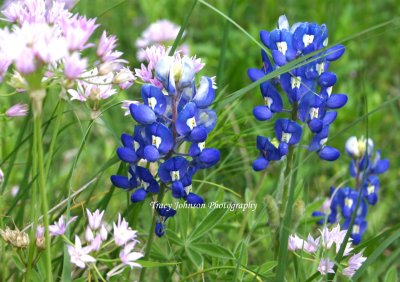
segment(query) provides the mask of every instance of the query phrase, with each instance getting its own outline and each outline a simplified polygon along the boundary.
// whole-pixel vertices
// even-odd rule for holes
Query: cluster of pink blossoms
[[[141,64],[141,68],[135,68],[135,75],[139,82],[152,84],[158,88],[163,89],[164,87],[161,81],[157,79],[155,70],[158,63],[162,59],[168,56],[170,49],[165,47],[161,45],[154,45],[143,50],[143,54],[145,62]],[[206,65],[202,62],[201,58],[197,58],[196,56],[189,57],[181,52],[175,52],[174,57],[174,65],[177,69],[181,64],[182,66],[182,62],[189,61],[193,64],[193,68],[196,74]],[[122,107],[125,111],[125,115],[129,115],[129,105],[139,103],[138,101],[124,100]],[[175,71],[179,71],[178,69]]]
[[[141,35],[141,37],[137,39],[135,45],[138,50],[137,57],[139,61],[147,61],[147,55],[145,49],[152,46],[166,46],[170,45],[177,36],[179,32],[180,28],[179,26],[166,19],[162,19],[164,20],[159,20],[153,23],[145,29]],[[182,44],[178,49],[181,53],[185,55],[189,55],[189,48],[186,44]]]
[[[321,235],[315,239],[310,233],[305,241],[296,235],[289,236],[288,249],[291,251],[296,251],[301,250],[314,256],[317,260],[319,252],[323,255],[319,263],[318,270],[322,275],[326,275],[329,273],[334,273],[334,257],[339,251],[344,240],[347,230],[340,230],[340,225],[338,225],[330,230],[326,226],[320,231]],[[343,256],[346,257],[351,256],[342,270],[342,274],[347,277],[351,278],[367,258],[362,256],[362,252],[358,253],[353,253],[353,251],[351,240],[347,244]],[[330,254],[332,257],[330,260]]]
[[[75,241],[73,245],[71,242],[65,241],[68,245],[67,249],[72,263],[82,269],[86,268],[87,264],[97,264],[96,256],[104,256],[104,253],[110,253],[103,250],[107,247],[110,248],[121,248],[119,256],[120,263],[110,270],[107,275],[109,277],[116,275],[122,272],[127,265],[132,269],[135,267],[142,268],[137,260],[143,257],[143,253],[132,251],[139,242],[137,239],[137,231],[131,229],[126,220],[119,215],[117,223],[113,223],[113,235],[111,239],[107,241],[109,231],[107,230],[106,226],[103,222],[104,211],[97,210],[93,213],[86,209],[88,224],[85,230],[85,235],[84,235],[86,246],[83,246],[82,242],[79,236],[75,234]],[[63,215],[54,224],[49,226],[50,235],[54,237],[60,236],[66,239],[64,235],[68,226],[78,218],[76,217],[71,218],[67,223]],[[38,247],[44,248],[44,227],[38,226],[36,234],[36,242]]]
[[[10,3],[2,12],[6,19],[11,25],[0,30],[0,39],[2,43],[0,47],[0,80],[8,79],[8,83],[20,91],[41,87],[45,88],[53,84],[59,84],[70,94],[72,99],[92,102],[90,106],[98,107],[98,101],[107,98],[119,92],[113,87],[118,86],[122,89],[126,89],[133,84],[135,78],[132,72],[124,66],[127,62],[121,58],[122,52],[115,50],[117,40],[114,36],[110,36],[104,31],[98,43],[91,41],[92,34],[99,26],[95,19],[91,19],[72,13],[66,9],[64,1],[53,1],[49,3],[44,0],[23,0]],[[88,49],[95,49],[96,58],[92,60],[84,56],[82,52]],[[11,68],[14,73],[7,77],[7,72]]]

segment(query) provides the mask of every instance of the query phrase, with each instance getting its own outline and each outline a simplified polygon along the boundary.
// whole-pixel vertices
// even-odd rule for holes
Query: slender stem
[[[57,109],[56,114],[56,119],[53,133],[48,153],[48,157],[46,161],[45,174],[45,180],[48,177],[51,163],[52,162],[52,158],[54,151],[57,139],[57,135],[58,136],[62,118],[63,115],[62,115],[64,108],[65,103],[63,99],[60,99]]]
[[[276,275],[276,281],[284,281],[284,278],[287,266],[286,261],[287,254],[288,240],[290,232],[290,227],[294,197],[294,193],[295,187],[292,175],[292,165],[294,161],[294,147],[290,146],[289,148],[284,175],[285,182],[281,205],[281,211],[285,210],[279,234],[279,242],[278,255],[277,259],[279,263],[278,264]],[[298,105],[294,102],[293,106],[291,118],[293,121],[297,120]]]
[[[35,238],[36,236],[36,231],[38,223],[38,214],[37,216],[38,209],[37,190],[38,192],[37,183],[34,183],[31,187],[31,208],[30,212],[31,216],[32,228],[30,235],[30,241],[28,253],[28,259],[26,275],[26,281],[28,281],[30,276],[30,272],[32,268],[36,242]],[[36,181],[37,174],[38,168],[37,170],[38,159],[37,161],[36,147],[37,147],[36,142],[35,136],[31,144],[32,148],[31,157],[32,155],[32,181]]]
[[[96,273],[103,282],[106,282],[105,278],[102,276],[99,270],[95,264],[92,265]],[[97,278],[96,275],[95,277]]]
[[[53,281],[52,273],[51,252],[51,240],[48,225],[49,227],[48,205],[46,192],[45,179],[44,157],[42,139],[41,121],[42,113],[42,107],[43,99],[37,98],[38,99],[33,98],[34,126],[34,137],[37,148],[33,147],[34,151],[33,154],[37,154],[38,177],[37,181],[42,208],[44,228],[45,230],[45,255],[46,281]],[[44,97],[43,92],[46,90],[41,89],[35,90],[35,92],[40,92],[42,93],[33,94],[32,97]]]
[[[156,221],[157,219],[157,214],[155,210],[153,212],[153,216],[151,226],[149,232],[148,238],[149,238],[146,245],[145,253],[143,258],[144,260],[148,260],[150,253],[155,232]],[[157,203],[161,203],[164,196],[165,191],[166,187],[162,184],[160,188],[161,188],[157,198]],[[146,272],[146,268],[142,268],[140,276],[139,281],[144,281],[145,274]]]
[[[183,37],[184,31],[188,24],[188,22],[195,7],[198,1],[199,0],[194,0],[192,5],[189,10],[183,23],[173,44],[173,45],[170,50],[168,55],[171,56],[173,55],[179,44],[182,37]]]

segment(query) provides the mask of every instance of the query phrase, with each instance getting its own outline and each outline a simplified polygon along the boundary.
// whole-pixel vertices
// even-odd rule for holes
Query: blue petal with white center
[[[149,106],[157,115],[163,115],[166,109],[167,105],[167,99],[166,97],[159,88],[149,84],[147,84],[142,86],[141,91],[141,95],[145,105]]]

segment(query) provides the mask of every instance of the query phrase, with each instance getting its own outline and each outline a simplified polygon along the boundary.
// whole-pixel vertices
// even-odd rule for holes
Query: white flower
[[[114,239],[115,243],[119,246],[125,245],[128,242],[135,239],[137,236],[137,231],[132,230],[129,226],[125,219],[121,217],[120,213],[118,216],[118,220],[117,224],[113,223],[114,231]]]
[[[309,234],[307,239],[308,240],[304,242],[304,250],[309,253],[314,253],[318,250],[320,242],[320,237],[319,237],[315,239]]]
[[[86,211],[88,217],[88,221],[89,225],[92,230],[96,230],[100,228],[102,221],[102,219],[104,215],[104,211],[101,212],[97,209],[95,212],[91,213],[87,208]]]
[[[51,236],[56,236],[63,235],[65,232],[68,225],[77,219],[77,216],[73,217],[66,223],[65,222],[63,214],[59,219],[58,222],[56,222],[52,225],[49,226],[49,231]]]
[[[319,262],[318,270],[322,275],[326,275],[328,273],[335,273],[333,269],[334,265],[335,264],[328,259],[321,259],[320,264]]]
[[[71,262],[80,268],[85,268],[85,263],[92,263],[96,262],[96,259],[89,255],[88,255],[92,250],[91,246],[87,246],[82,248],[81,242],[78,236],[75,236],[75,246],[70,245],[66,248],[68,248],[68,252],[70,256],[71,260]]]
[[[295,251],[303,248],[304,242],[304,240],[303,240],[296,235],[290,235],[289,238],[288,246],[288,250],[293,251]]]
[[[138,241],[133,241],[125,246],[123,250],[120,253],[120,258],[123,263],[123,264],[128,265],[133,269],[135,267],[141,268],[142,267],[139,263],[135,262],[137,260],[143,257],[143,254],[139,252],[132,252],[132,251],[135,246],[137,242]]]

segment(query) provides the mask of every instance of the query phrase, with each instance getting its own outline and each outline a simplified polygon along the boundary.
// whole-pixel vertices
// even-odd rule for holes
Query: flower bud
[[[107,239],[107,231],[104,225],[102,225],[100,231],[100,236],[103,241]]]
[[[94,235],[90,227],[89,226],[86,228],[85,235],[85,240],[88,242],[92,242],[94,239]]]
[[[268,195],[264,198],[264,204],[265,202],[268,218],[268,224],[273,228],[275,228],[279,226],[280,222],[279,209],[275,199],[272,196]]]
[[[303,216],[305,211],[305,205],[303,200],[296,200],[293,205],[293,210],[292,219],[293,225],[297,225],[300,220]]]
[[[132,82],[136,79],[132,72],[132,71],[129,70],[129,68],[122,68],[115,76],[113,79],[113,83],[118,84],[123,84],[127,82]]]
[[[367,141],[363,136],[359,139],[356,138],[358,137],[352,136],[346,142],[345,148],[350,157],[357,159],[362,158],[366,151],[368,151],[368,154],[371,154],[373,149],[373,142],[369,137]]]
[[[27,116],[28,112],[28,105],[26,104],[16,104],[12,106],[5,112],[6,116],[11,117],[18,117]]]

